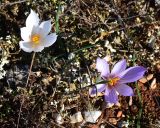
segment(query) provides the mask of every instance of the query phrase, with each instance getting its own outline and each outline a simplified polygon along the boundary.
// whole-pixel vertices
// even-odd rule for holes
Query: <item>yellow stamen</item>
[[[108,84],[109,86],[113,86],[116,85],[119,80],[119,78],[117,77],[113,78],[109,78],[108,80]]]
[[[31,41],[35,44],[39,44],[40,40],[40,35],[36,34],[31,37]]]

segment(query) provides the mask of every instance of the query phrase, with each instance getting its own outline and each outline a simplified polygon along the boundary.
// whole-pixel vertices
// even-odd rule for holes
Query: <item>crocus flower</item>
[[[144,74],[146,70],[147,69],[141,66],[137,66],[131,67],[127,69],[125,68],[127,67],[126,60],[124,59],[115,64],[111,72],[110,73],[109,65],[105,59],[98,58],[96,63],[96,67],[97,69],[101,74],[102,79],[107,82],[99,84],[97,84],[96,87],[93,87],[90,92],[90,95],[94,95],[98,92],[104,92],[105,101],[108,103],[118,103],[118,96],[119,94],[125,96],[133,96],[133,89],[126,84],[129,83],[134,82],[136,81],[143,77]]]
[[[29,15],[26,20],[26,27],[21,28],[21,38],[24,40],[19,42],[20,46],[20,48],[24,50],[26,52],[32,52],[32,51],[36,52],[40,52],[45,48],[43,47],[48,47],[52,45],[56,41],[57,37],[56,33],[53,33],[49,34],[49,31],[50,33],[52,27],[51,22],[51,20],[45,21],[44,20],[41,24],[39,19],[38,14],[36,14],[32,9]]]

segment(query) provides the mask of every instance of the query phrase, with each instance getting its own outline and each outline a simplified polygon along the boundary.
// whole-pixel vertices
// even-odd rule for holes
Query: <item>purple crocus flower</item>
[[[135,82],[136,81],[143,77],[144,74],[146,70],[147,69],[141,66],[137,66],[131,67],[127,69],[125,68],[127,67],[126,60],[124,59],[115,64],[111,72],[110,73],[109,66],[109,65],[105,59],[97,58],[96,66],[97,70],[101,73],[101,76],[104,81],[106,81],[106,83],[98,84],[97,83],[96,87],[93,87],[90,92],[90,95],[94,95],[98,92],[103,92],[104,90],[105,101],[109,103],[118,103],[118,94],[125,96],[133,96],[133,89],[126,84],[127,83]]]

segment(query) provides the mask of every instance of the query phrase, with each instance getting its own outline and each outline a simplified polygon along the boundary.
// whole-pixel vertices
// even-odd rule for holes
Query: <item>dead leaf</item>
[[[107,56],[102,59],[104,59],[108,62],[112,61],[111,60],[111,56],[109,55],[107,55]]]
[[[74,114],[70,117],[71,123],[76,123],[84,121],[83,120],[83,118],[81,112],[78,112]]]
[[[85,111],[84,113],[84,117],[86,122],[95,123],[96,123],[97,120],[100,116],[102,112],[100,111]]]
[[[42,81],[44,84],[45,85],[49,85],[49,84],[54,78],[50,76],[46,77],[48,78],[43,78]]]
[[[129,102],[129,106],[132,106],[133,102],[132,96],[130,96]]]
[[[160,62],[156,64],[156,68],[158,71],[159,73],[160,71]]]
[[[150,74],[146,77],[144,77],[139,80],[139,82],[144,83],[145,83],[153,78],[153,74]]]
[[[99,128],[99,125],[98,125],[92,124],[94,125],[89,126],[89,128]]]
[[[143,87],[144,85],[142,82],[138,81],[137,85],[138,83],[138,87]]]
[[[115,103],[106,103],[106,108],[111,108],[114,104]]]
[[[116,106],[120,107],[121,106],[120,102],[115,103]]]
[[[117,124],[117,120],[114,118],[109,118],[109,122],[115,125]]]
[[[122,45],[120,37],[116,37],[114,40],[115,43],[121,45]]]
[[[118,118],[122,116],[122,111],[118,111],[117,116]]]
[[[155,89],[157,86],[156,82],[156,78],[154,78],[151,83],[150,87],[151,89]]]
[[[153,74],[149,74],[147,77],[147,79],[148,81],[152,79],[154,75]]]
[[[76,87],[74,83],[71,83],[70,86],[70,91],[72,91],[76,90]]]
[[[56,117],[56,122],[59,124],[63,124],[64,122],[64,120],[60,114],[57,114]]]
[[[42,73],[41,71],[38,71],[34,73],[37,75],[35,76],[40,77]]]
[[[104,39],[104,38],[109,36],[111,34],[108,32],[102,31],[100,37],[99,37],[101,40]]]

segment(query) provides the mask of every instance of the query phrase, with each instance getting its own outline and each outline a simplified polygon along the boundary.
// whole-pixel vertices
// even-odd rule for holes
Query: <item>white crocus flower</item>
[[[23,40],[23,41],[18,42],[20,43],[20,48],[24,50],[26,52],[32,52],[32,51],[36,52],[40,52],[45,48],[43,47],[48,47],[52,45],[56,41],[57,37],[56,33],[53,33],[49,34],[49,31],[50,33],[52,27],[51,22],[51,20],[45,21],[41,23],[39,23],[40,19],[39,20],[38,14],[36,14],[32,9],[31,12],[27,18],[26,21],[26,27],[21,28],[21,36]]]

